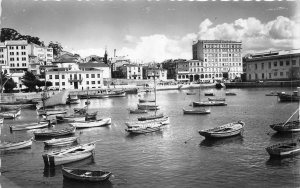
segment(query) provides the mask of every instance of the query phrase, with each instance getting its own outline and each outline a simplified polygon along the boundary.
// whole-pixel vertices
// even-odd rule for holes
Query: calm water
[[[125,121],[136,119],[139,115],[129,115],[127,108],[136,106],[139,95],[128,95],[122,98],[94,99],[89,107],[89,111],[99,111],[101,117],[112,117],[112,124],[107,127],[85,129],[75,132],[81,143],[85,143],[100,139],[97,143],[94,157],[67,166],[107,170],[113,172],[114,176],[110,182],[99,184],[85,184],[64,180],[59,166],[54,169],[45,169],[41,154],[47,152],[42,141],[35,141],[30,149],[5,152],[1,154],[2,164],[1,173],[6,177],[21,187],[97,187],[190,187],[300,187],[300,156],[278,160],[271,160],[264,147],[300,136],[296,134],[285,136],[278,135],[269,128],[270,124],[286,121],[297,108],[297,103],[279,103],[276,97],[264,96],[271,91],[292,91],[296,88],[258,88],[253,89],[230,89],[238,95],[225,97],[229,106],[221,107],[211,107],[211,115],[183,115],[182,108],[192,108],[188,105],[193,101],[200,99],[198,95],[185,95],[188,90],[180,91],[157,91],[157,99],[162,111],[170,117],[170,124],[160,132],[144,135],[131,136],[125,132]],[[243,137],[237,137],[216,141],[208,141],[198,134],[197,130],[215,127],[235,120],[243,120],[246,124]],[[29,131],[9,132],[8,126],[20,122],[30,122],[38,119],[34,110],[24,109],[20,118],[16,120],[5,120],[4,124],[1,129],[1,140],[20,140],[30,138],[33,134]],[[224,97],[225,90],[203,89],[202,94],[206,91],[213,91],[217,97]],[[81,104],[61,108],[69,108],[84,106],[85,100],[81,100]],[[145,97],[152,97],[153,94],[145,94]],[[60,123],[57,127],[64,127]]]

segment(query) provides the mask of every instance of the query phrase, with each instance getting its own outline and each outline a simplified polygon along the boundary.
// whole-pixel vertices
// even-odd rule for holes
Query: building
[[[143,67],[144,74],[144,78],[147,79],[154,79],[154,76],[156,80],[165,81],[167,81],[167,70],[163,69],[164,68],[152,67]]]
[[[175,74],[176,72],[176,80],[180,82],[189,82],[190,79],[189,74],[190,76],[189,62],[187,60],[181,59],[179,60],[174,60],[174,64],[176,65],[176,69]]]
[[[122,72],[122,76],[123,75],[125,79],[134,79],[139,80],[143,79],[143,72],[142,67],[141,65],[133,64],[124,64],[123,66],[119,67],[120,72]]]
[[[283,80],[300,79],[300,50],[286,50],[288,51],[283,51],[260,53],[250,55],[243,59],[246,66],[246,77],[247,81],[268,80]]]
[[[216,80],[220,80],[224,78],[233,79],[236,77],[240,77],[243,72],[242,63],[242,42],[231,41],[219,40],[200,40],[192,45],[193,56],[193,60],[200,60],[203,64],[203,70],[204,80],[210,80],[208,81]]]
[[[9,73],[9,67],[7,57],[7,49],[4,43],[0,43],[0,61],[1,71],[8,73]]]

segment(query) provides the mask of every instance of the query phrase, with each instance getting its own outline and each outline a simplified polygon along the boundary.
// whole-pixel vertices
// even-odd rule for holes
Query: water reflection
[[[227,138],[217,139],[204,139],[200,144],[200,146],[211,147],[223,145],[234,143],[237,144],[242,144],[243,142],[243,137],[240,135],[236,136]]]
[[[56,168],[58,169],[56,170],[61,170],[61,167],[50,167],[46,166],[44,167],[43,176],[46,177],[54,177],[55,176]]]
[[[83,182],[70,179],[68,179],[64,178],[63,181],[63,188],[80,188],[84,187],[93,188],[112,188],[113,186],[113,185],[110,181],[96,182],[87,182],[85,181]]]
[[[266,162],[266,166],[273,167],[278,167],[289,166],[294,165],[295,161],[296,163],[298,159],[299,161],[299,157],[293,156],[291,157],[286,157],[282,158],[270,157]]]
[[[300,134],[298,133],[279,133],[278,132],[274,133],[271,137],[271,140],[276,141],[281,141],[289,139],[295,139],[299,137],[300,137]]]

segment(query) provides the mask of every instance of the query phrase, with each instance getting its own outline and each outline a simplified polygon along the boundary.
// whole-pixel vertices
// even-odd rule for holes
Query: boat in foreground
[[[78,138],[76,137],[69,137],[65,138],[58,138],[60,139],[54,138],[50,140],[44,141],[45,146],[53,147],[58,146],[64,146],[69,145],[77,141]]]
[[[18,142],[1,142],[0,145],[0,150],[5,151],[10,150],[21,149],[31,147],[32,143],[32,137],[31,139]]]
[[[242,134],[244,127],[245,123],[241,121],[236,122],[230,123],[221,126],[206,130],[200,130],[199,133],[200,135],[205,137],[206,138],[224,138],[234,136],[241,134]]]
[[[163,113],[156,114],[155,112],[155,114],[141,117],[138,118],[138,121],[144,121],[148,120],[159,119],[164,117]]]
[[[111,124],[111,118],[104,118],[102,119],[89,121],[79,122],[78,122],[71,123],[69,124],[79,129],[80,128],[85,128],[98,127],[105,126]]]
[[[36,129],[45,128],[49,126],[49,122],[39,122],[37,123],[31,123],[19,125],[16,125],[10,126],[10,130],[12,131],[16,131],[27,130]]]
[[[189,109],[183,109],[183,113],[186,114],[210,114],[211,110],[210,112],[210,109],[193,109],[187,110]]]
[[[300,154],[300,143],[298,139],[297,141],[293,141],[281,143],[270,146],[266,148],[266,151],[269,153],[270,157],[276,157],[280,158],[293,156],[299,154]]]
[[[87,181],[96,182],[108,180],[112,174],[111,172],[96,170],[98,171],[87,170],[83,169],[73,168],[62,167],[62,173],[64,178],[67,178],[75,180],[83,181]]]
[[[87,143],[89,144],[85,144],[72,147],[59,151],[55,151],[45,154],[42,155],[44,162],[45,166],[50,166],[54,167],[55,166],[69,163],[81,160],[89,157],[92,156],[93,152],[95,148],[95,143]]]
[[[291,121],[283,123],[279,123],[270,125],[271,128],[276,131],[282,133],[286,133],[299,132],[300,130],[300,121],[298,120],[294,121]]]
[[[225,106],[228,104],[224,102],[226,101],[200,101],[198,102],[194,102],[192,103],[193,107],[206,106]]]
[[[68,127],[63,129],[59,129],[45,130],[37,131],[33,133],[36,138],[39,137],[49,137],[62,136],[67,135],[74,134],[76,130],[76,127]]]

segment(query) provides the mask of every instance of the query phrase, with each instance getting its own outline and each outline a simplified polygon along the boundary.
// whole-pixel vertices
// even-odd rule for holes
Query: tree
[[[15,30],[10,28],[2,28],[1,30],[1,34],[0,38],[1,42],[3,42],[9,40],[27,40],[28,43],[33,43],[42,46],[44,46],[44,42],[42,41],[40,41],[39,37],[35,37],[28,35],[23,35],[19,33]]]
[[[36,87],[39,81],[32,72],[26,71],[23,77],[22,78],[22,83],[27,87],[29,92],[31,92],[36,91]]]
[[[4,87],[5,92],[8,93],[12,92],[13,90],[17,85],[13,80],[13,79],[8,77],[7,73],[2,73],[1,76],[2,84],[3,84],[5,85],[1,87]],[[2,88],[1,90],[1,94],[3,92]]]
[[[53,53],[54,57],[58,57],[61,53],[63,50],[63,48],[60,43],[51,41],[48,45],[49,48],[53,48]]]

